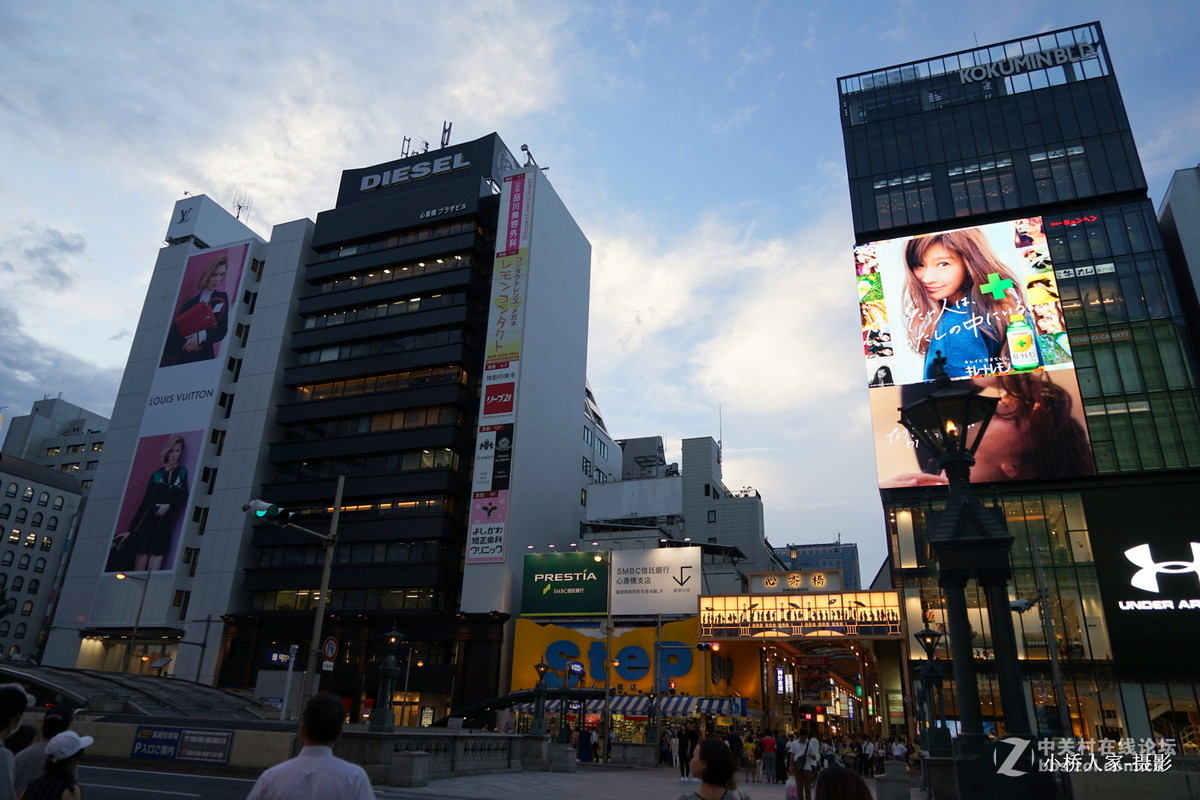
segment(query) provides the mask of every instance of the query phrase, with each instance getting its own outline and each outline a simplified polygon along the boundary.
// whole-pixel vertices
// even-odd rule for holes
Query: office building
[[[41,648],[46,621],[53,615],[59,576],[70,549],[68,545],[83,499],[80,482],[74,475],[32,463],[9,454],[0,454],[0,590],[9,610],[0,619],[0,655],[14,661],[35,658]]]
[[[1200,554],[1190,521],[1200,462],[1200,414],[1197,409],[1196,366],[1178,289],[1168,264],[1101,26],[1093,22],[838,79],[855,236],[855,278],[859,289],[864,365],[872,408],[881,494],[888,525],[891,581],[904,592],[908,632],[945,625],[944,601],[929,555],[926,520],[945,494],[929,487],[943,480],[896,422],[896,408],[927,394],[939,351],[950,375],[1000,399],[999,411],[983,439],[971,478],[984,501],[1002,510],[1012,536],[1013,598],[1034,599],[1033,611],[1014,617],[1021,663],[1040,733],[1094,738],[1173,736],[1183,742],[1198,702],[1194,671],[1177,644],[1200,633],[1196,617],[1178,603],[1197,594],[1196,575],[1182,570]],[[985,604],[969,586],[974,649],[985,723],[1002,727]],[[914,654],[902,684],[887,686],[889,710],[919,665]]]
[[[254,521],[240,507],[257,496],[297,513],[292,522],[322,535],[333,527],[337,479],[344,478],[324,635],[335,643],[321,687],[343,694],[356,718],[370,709],[389,629],[403,634],[407,694],[395,701],[410,724],[494,694],[507,676],[506,624],[519,605],[520,562],[527,544],[574,540],[582,517],[581,491],[591,480],[580,468],[580,431],[586,443],[599,412],[584,399],[590,247],[539,167],[520,164],[496,134],[342,174],[337,204],[316,218],[278,225],[264,241],[207,198],[187,198],[176,205],[151,283],[116,408],[93,496],[51,648],[56,664],[137,671],[145,664],[279,700],[292,644],[306,668],[324,556],[323,543],[309,534]],[[157,532],[145,523],[145,503],[167,510]]]
[[[842,588],[848,591],[856,591],[861,588],[860,569],[857,543],[842,543],[840,534],[835,542],[800,544],[792,544],[774,548],[776,554],[788,570],[840,570],[842,575]]]
[[[45,397],[33,404],[30,414],[13,417],[3,443],[3,452],[45,467],[62,471],[78,478],[85,493],[90,487],[104,446],[105,435],[109,422],[107,418],[58,398]]]

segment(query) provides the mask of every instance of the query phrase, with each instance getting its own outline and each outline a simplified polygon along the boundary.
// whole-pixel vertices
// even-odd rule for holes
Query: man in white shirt
[[[861,747],[861,757],[858,771],[860,775],[869,776],[874,776],[874,770],[875,744],[873,740],[868,737],[864,737]]]
[[[270,768],[262,774],[246,800],[376,800],[368,776],[361,767],[336,757],[332,754],[332,745],[341,735],[345,712],[342,701],[335,695],[324,693],[314,696],[305,706],[299,731],[304,746],[296,757]]]
[[[820,755],[820,744],[816,736],[811,734],[807,729],[801,729],[796,740],[797,746],[794,752],[793,767],[799,786],[799,795],[802,800],[812,800],[812,789]]]

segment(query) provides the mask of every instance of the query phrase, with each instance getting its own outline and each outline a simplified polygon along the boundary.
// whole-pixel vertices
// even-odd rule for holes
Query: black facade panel
[[[276,464],[311,459],[325,459],[350,456],[364,456],[418,449],[439,448],[451,448],[462,452],[468,450],[466,434],[460,429],[450,426],[438,426],[413,430],[391,431],[300,441],[288,441],[271,445],[269,461]]]
[[[346,341],[372,339],[412,332],[427,328],[461,326],[466,326],[472,323],[481,328],[485,322],[469,304],[397,316],[318,329],[297,331],[293,336],[293,346],[297,351],[328,346]]]
[[[444,365],[461,365],[477,373],[482,357],[482,352],[463,343],[438,347],[424,348],[405,352],[333,361],[325,363],[292,367],[285,371],[284,386],[293,387],[350,378]]]
[[[316,250],[434,222],[448,221],[455,217],[475,212],[481,192],[479,177],[443,178],[436,184],[415,189],[406,193],[383,197],[344,208],[337,208],[319,213],[313,236],[312,248]],[[454,212],[442,216],[428,214],[442,208],[455,208]]]
[[[330,587],[333,591],[358,588],[415,586],[442,588],[451,593],[457,593],[461,579],[453,565],[448,564],[360,565],[335,565],[330,574]],[[244,587],[247,591],[280,591],[319,585],[320,567],[260,567],[247,569]]]
[[[373,268],[439,256],[443,254],[472,251],[485,258],[490,263],[492,256],[490,244],[476,232],[465,232],[414,243],[307,265],[305,271],[305,280],[311,285],[341,276],[369,270]],[[495,219],[494,209],[489,218]]]
[[[385,283],[381,283],[333,293],[323,293],[300,299],[297,313],[305,315],[358,306],[367,306],[387,302],[394,299],[428,295],[432,292],[466,288],[471,286],[482,287],[484,280],[481,275],[467,268],[462,268]]]
[[[351,416],[376,412],[435,405],[458,404],[473,414],[478,404],[478,398],[460,383],[448,383],[441,385],[426,386],[396,391],[286,405],[279,406],[276,416],[276,423],[282,425],[291,423]]]
[[[466,492],[469,485],[467,478],[448,469],[432,469],[414,472],[353,476],[347,476],[345,497],[380,497],[440,493],[457,494]],[[312,506],[316,498],[332,498],[332,491],[324,490],[331,482],[323,479],[264,482],[262,496],[270,497],[278,505]]]

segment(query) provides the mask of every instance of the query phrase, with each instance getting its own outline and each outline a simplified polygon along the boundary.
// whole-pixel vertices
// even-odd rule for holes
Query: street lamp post
[[[552,668],[543,660],[534,666],[538,676],[538,680],[535,686],[535,716],[531,725],[530,734],[536,736],[546,736],[546,692],[545,673]]]
[[[613,583],[612,568],[612,555],[610,550],[608,553],[596,553],[593,557],[595,561],[604,563],[607,568],[607,603],[606,608],[607,614],[604,626],[606,641],[605,645],[604,674],[605,681],[601,733],[603,760],[606,764],[610,759],[609,751],[610,747],[611,713],[611,669],[614,664],[612,649],[613,630],[614,626],[612,611]]]
[[[1013,541],[999,510],[985,508],[970,486],[970,470],[975,461],[975,453],[1000,400],[983,396],[971,384],[956,386],[945,373],[945,359],[939,352],[934,360],[935,388],[929,395],[900,409],[900,422],[922,446],[935,456],[949,483],[945,510],[931,516],[928,540],[936,556],[939,586],[944,590],[958,710],[961,725],[956,762],[959,798],[985,797],[995,779],[995,766],[988,757],[988,741],[983,732],[981,710],[971,644],[971,627],[967,608],[966,583],[973,578],[985,591],[997,673],[1008,736],[1027,740],[1026,752],[1036,754],[1018,668],[1016,644],[1008,595],[1010,572],[1009,555]],[[1032,798],[1036,781],[1031,779],[1015,789],[1027,788]]]
[[[927,628],[913,635],[923,648],[927,658],[922,666],[921,675],[926,701],[926,750],[930,756],[948,756],[950,748],[948,729],[944,727],[944,710],[942,690],[944,671],[943,666],[936,656],[936,647],[943,636],[941,632]]]
[[[388,651],[379,668],[379,684],[369,726],[369,731],[388,733],[393,732],[395,728],[394,722],[393,701],[396,679],[399,673],[396,657],[397,645],[403,635],[393,629],[385,635],[388,646]]]
[[[413,655],[413,644],[407,641],[407,655],[403,693],[404,710],[403,717],[403,726],[406,727],[410,725],[409,716],[409,708],[410,704],[408,695],[409,689],[409,684]]]
[[[129,672],[129,663],[130,657],[136,645],[140,627],[140,623],[149,583],[153,570],[147,570],[147,575],[143,577],[138,577],[122,572],[116,573],[115,577],[119,580],[129,579],[142,583],[142,589],[133,627],[131,642],[126,648],[125,659],[125,671]]]

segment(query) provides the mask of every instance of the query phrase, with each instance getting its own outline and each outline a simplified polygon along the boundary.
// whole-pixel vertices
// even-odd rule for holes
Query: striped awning
[[[702,714],[708,714],[722,716],[746,716],[746,703],[744,698],[732,697],[722,697],[716,698],[706,697],[697,699],[696,712]]]
[[[659,716],[689,716],[692,712],[693,706],[696,698],[688,696],[669,696],[661,699],[659,706]]]
[[[649,697],[641,695],[621,695],[610,698],[609,709],[611,714],[644,715],[648,713]],[[592,699],[587,701],[586,714],[602,714],[604,710],[604,699]],[[547,715],[559,714],[562,699],[547,699],[545,706]],[[514,711],[528,713],[535,713],[535,703],[529,702],[510,707]],[[577,709],[569,706],[567,710],[571,713],[576,713]]]

